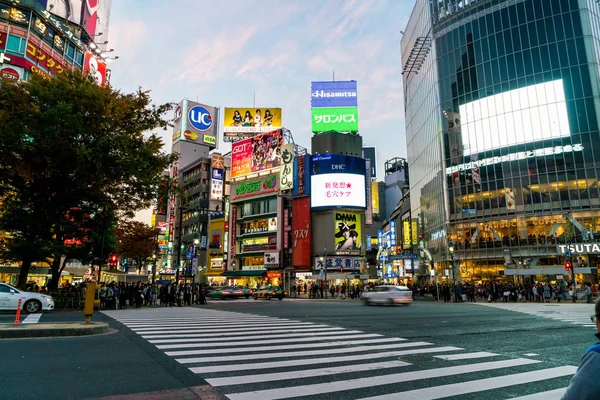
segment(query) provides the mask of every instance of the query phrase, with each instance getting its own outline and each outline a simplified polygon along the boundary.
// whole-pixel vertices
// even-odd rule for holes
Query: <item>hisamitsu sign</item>
[[[356,81],[327,81],[323,82],[311,82],[311,108],[332,107],[357,107],[357,85]]]

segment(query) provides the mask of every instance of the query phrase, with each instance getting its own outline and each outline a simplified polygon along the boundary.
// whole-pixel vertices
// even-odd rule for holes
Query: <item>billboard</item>
[[[108,29],[111,5],[112,0],[83,0],[83,4],[81,7],[81,25],[91,38],[102,33],[107,39],[108,35]],[[81,0],[70,0],[71,4],[81,2]]]
[[[358,114],[357,107],[339,107],[335,108],[311,108],[312,118],[312,132],[317,133],[333,131],[342,132],[358,132]]]
[[[208,246],[209,250],[208,255],[208,270],[214,270],[218,271],[223,269],[223,260],[224,256],[223,251],[225,245],[224,240],[225,233],[224,230],[225,223],[224,214],[220,213],[221,214],[215,214],[211,216],[209,224],[208,239]]]
[[[298,199],[294,199],[292,202],[292,262],[294,267],[306,267],[311,265],[311,227],[310,204],[309,197]]]
[[[95,55],[88,51],[85,53],[83,71],[85,75],[92,75],[98,85],[105,86],[106,84],[107,67],[105,61],[101,58]]]
[[[224,108],[224,142],[234,142],[257,135],[261,133],[265,133],[282,128],[282,115],[281,108],[271,107],[263,108]]]
[[[363,147],[362,150],[362,155],[364,159],[367,159],[371,161],[371,168],[370,175],[371,173],[371,178],[376,178],[376,148],[374,147]]]
[[[269,176],[258,177],[255,179],[250,179],[235,183],[231,185],[231,200],[234,201],[250,197],[254,197],[273,194],[279,192],[280,189],[278,176],[274,174],[267,175]]]
[[[211,149],[217,147],[219,109],[214,107],[209,106],[184,99],[182,102],[175,107],[173,119],[174,125],[173,135],[172,139],[174,144],[180,141],[186,141],[198,144],[208,145]]]
[[[380,212],[379,195],[379,186],[378,182],[374,181],[372,182],[371,182],[372,208],[372,213],[377,216]]]
[[[461,118],[458,122],[461,126],[460,134],[465,156],[524,143],[529,143],[556,138],[567,137],[571,135],[568,117],[563,80],[559,79],[508,91],[460,105],[459,112]]]
[[[327,81],[323,82],[311,82],[311,108],[334,107],[357,107],[357,85],[356,81]]]
[[[280,183],[280,190],[289,190],[293,189],[294,183],[293,167],[295,155],[294,152],[294,143],[289,143],[282,146],[281,155]]]
[[[280,166],[281,158],[281,148],[283,140],[281,129],[237,142],[232,145],[232,161],[231,178],[241,177],[253,173],[275,168]]]
[[[213,154],[211,157],[211,190],[210,199],[218,201],[222,200],[223,196],[224,174],[224,157],[220,155]]]
[[[311,177],[311,208],[366,208],[366,164],[364,159],[357,157],[341,155],[324,154],[312,156]]]
[[[361,228],[361,215],[357,213],[343,212],[334,212],[334,225],[335,247],[335,251],[361,251],[361,246],[362,235]]]
[[[410,221],[404,221],[403,224],[403,244],[406,246],[410,246],[411,242],[411,228]]]
[[[81,21],[83,5],[84,0],[37,0],[41,5],[46,7],[46,11],[47,10],[56,15],[64,19],[74,23],[81,26]]]
[[[301,155],[296,157],[294,161],[294,175],[296,179],[294,183],[294,196],[302,196],[310,194],[310,155]]]

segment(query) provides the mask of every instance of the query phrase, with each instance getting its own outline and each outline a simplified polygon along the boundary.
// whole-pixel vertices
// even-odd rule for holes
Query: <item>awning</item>
[[[265,275],[267,271],[265,270],[243,270],[241,271],[228,271],[221,274],[221,276],[230,277],[237,277],[256,276],[261,276]]]

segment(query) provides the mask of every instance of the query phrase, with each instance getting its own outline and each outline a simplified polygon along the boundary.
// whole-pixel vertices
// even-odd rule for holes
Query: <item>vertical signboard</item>
[[[211,189],[210,200],[221,201],[223,197],[224,166],[224,157],[219,155],[211,155]]]
[[[302,155],[295,158],[294,163],[294,175],[296,179],[294,183],[294,196],[302,196],[310,194],[310,155]]]
[[[231,214],[230,237],[230,249],[229,256],[230,254],[230,259],[235,259],[236,253],[236,246],[237,216],[237,207],[233,206],[231,209]]]
[[[292,203],[292,261],[294,267],[307,267],[311,266],[311,242],[310,201],[308,197],[298,199],[294,199]]]
[[[404,221],[403,224],[403,244],[407,246],[410,246],[411,242],[410,222],[408,221]]]
[[[365,178],[366,198],[366,202],[365,223],[370,226],[373,222],[371,188],[371,170],[370,166],[371,162],[370,160],[365,160],[366,169]]]
[[[294,185],[293,175],[293,167],[295,155],[294,152],[294,143],[289,143],[282,146],[281,151],[281,158],[280,181],[280,190],[292,190]]]
[[[391,246],[395,247],[397,243],[396,242],[396,221],[391,219],[390,224],[391,243]]]
[[[417,245],[418,243],[418,234],[417,221],[412,221],[412,243],[413,245]]]
[[[378,182],[374,181],[372,182],[371,183],[371,200],[372,198],[371,206],[373,215],[378,215],[380,214],[379,193],[379,186]]]
[[[363,147],[362,150],[362,157],[371,161],[371,174],[372,178],[376,178],[377,177],[376,168],[376,148],[374,147]]]
[[[289,210],[286,208],[284,211],[284,233],[283,231],[284,239],[284,248],[287,249],[289,248],[289,233],[291,229],[291,227],[289,224]]]

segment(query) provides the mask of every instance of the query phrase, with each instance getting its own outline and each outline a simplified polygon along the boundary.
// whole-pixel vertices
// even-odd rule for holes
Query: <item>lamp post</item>
[[[156,273],[156,269],[157,257],[156,252],[152,254],[153,262],[152,279],[152,284],[156,283],[155,282]]]
[[[455,242],[451,241],[448,244],[448,250],[450,254],[451,260],[451,264],[452,282],[453,289],[456,290],[455,285],[455,262],[454,247],[454,243]],[[456,294],[455,292],[455,296],[456,298]]]
[[[327,281],[327,268],[326,261],[325,256],[326,258],[327,251],[326,246],[324,249],[323,256],[320,257],[321,264],[324,271],[324,286],[325,299],[329,298],[328,297],[328,293],[329,289]]]

